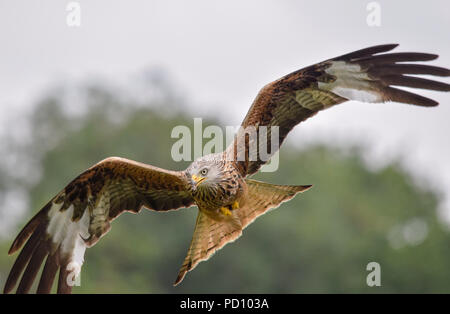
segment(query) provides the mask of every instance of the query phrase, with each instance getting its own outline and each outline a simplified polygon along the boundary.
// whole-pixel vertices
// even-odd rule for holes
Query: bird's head
[[[224,164],[221,158],[215,155],[207,155],[200,158],[196,160],[188,167],[187,172],[192,184],[193,190],[202,189],[208,190],[209,189],[214,189],[222,181],[224,176],[223,174]]]

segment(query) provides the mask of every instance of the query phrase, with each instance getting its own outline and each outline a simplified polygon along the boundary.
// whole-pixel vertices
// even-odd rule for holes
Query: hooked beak
[[[207,178],[205,177],[201,177],[194,175],[192,175],[192,179],[195,183],[196,188],[201,182],[202,182]]]

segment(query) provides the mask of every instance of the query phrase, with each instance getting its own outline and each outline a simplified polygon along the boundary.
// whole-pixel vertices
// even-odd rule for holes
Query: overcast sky
[[[346,1],[260,1],[213,0],[195,1],[140,1],[80,0],[81,14],[81,27],[69,27],[66,23],[68,1],[12,1],[0,0],[0,123],[18,113],[26,112],[46,88],[62,81],[81,81],[86,79],[99,78],[125,84],[142,71],[156,66],[166,70],[192,106],[193,116],[201,117],[207,114],[219,114],[226,125],[239,125],[257,92],[263,85],[299,68],[354,50],[377,44],[400,43],[399,51],[415,51],[437,53],[442,57],[433,63],[450,68],[450,19],[448,15],[450,4],[448,0],[414,1],[376,1],[381,6],[381,25],[370,27],[366,21],[369,12],[366,7],[371,1],[356,0]],[[450,93],[425,92],[421,93],[440,102],[441,107],[429,109],[397,104],[382,104],[378,105],[350,102],[321,113],[296,129],[288,141],[300,144],[328,141],[332,143],[359,142],[367,145],[369,160],[375,164],[382,163],[397,155],[402,155],[406,166],[419,176],[437,185],[450,196],[450,152],[449,141]]]

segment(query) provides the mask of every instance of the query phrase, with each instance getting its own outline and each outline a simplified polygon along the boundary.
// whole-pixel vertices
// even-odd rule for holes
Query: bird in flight
[[[393,86],[440,91],[450,91],[450,84],[411,75],[450,76],[450,69],[417,63],[437,59],[435,54],[409,52],[391,53],[398,44],[388,44],[366,48],[318,63],[291,73],[267,85],[261,89],[242,123],[241,130],[252,126],[256,132],[251,136],[245,132],[238,132],[232,144],[223,152],[205,156],[195,160],[185,171],[170,171],[123,158],[111,157],[98,163],[79,175],[46,204],[25,226],[15,239],[9,251],[10,255],[23,247],[12,268],[4,288],[5,293],[11,292],[20,280],[16,293],[28,293],[44,261],[44,265],[37,289],[37,293],[49,293],[59,271],[57,293],[69,293],[84,261],[85,249],[93,246],[109,231],[111,222],[124,212],[138,213],[142,208],[162,212],[195,206],[199,209],[194,232],[187,254],[175,282],[175,286],[200,262],[206,260],[226,244],[237,239],[245,228],[258,217],[292,198],[298,193],[308,190],[311,185],[277,185],[249,179],[269,160],[260,156],[261,147],[270,147],[271,136],[265,138],[266,143],[254,145],[265,126],[268,134],[276,126],[279,145],[295,126],[325,109],[349,100],[373,103],[396,102],[426,107],[438,106],[436,101]],[[270,152],[270,157],[277,151],[277,147]]]

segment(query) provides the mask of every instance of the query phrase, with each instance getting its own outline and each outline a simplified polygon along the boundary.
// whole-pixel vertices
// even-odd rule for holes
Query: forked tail
[[[292,185],[276,185],[249,179],[245,179],[248,186],[248,197],[243,207],[233,210],[233,218],[239,222],[235,223],[224,221],[218,222],[209,217],[201,211],[199,211],[192,240],[186,256],[174,285],[178,285],[183,279],[187,272],[195,268],[198,263],[208,259],[218,250],[228,243],[233,241],[240,237],[242,230],[257,218],[271,209],[277,208],[281,203],[289,200],[294,197],[297,193],[303,192],[311,188],[311,185],[298,186]]]

